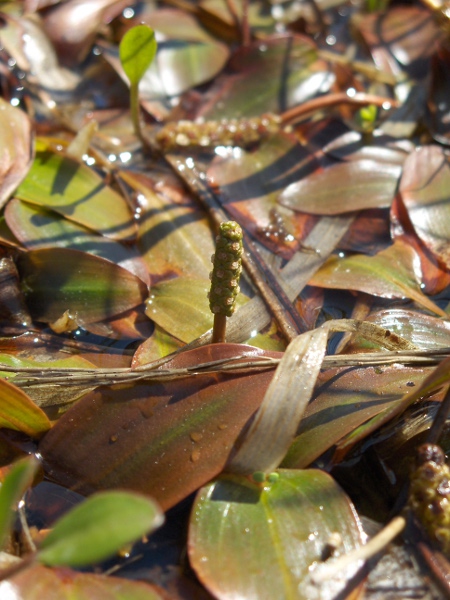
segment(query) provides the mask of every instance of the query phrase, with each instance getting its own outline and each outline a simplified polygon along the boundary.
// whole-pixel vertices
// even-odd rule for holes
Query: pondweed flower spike
[[[412,511],[427,532],[431,540],[435,542],[447,556],[450,556],[450,470],[445,461],[445,454],[439,446],[427,443],[419,447],[417,453],[417,466],[411,478],[409,496],[409,505]]]
[[[243,246],[242,242],[243,234],[241,228],[234,220],[220,223],[219,233],[216,239],[216,251],[212,257],[213,269],[210,275],[211,281],[211,288],[209,294],[209,304],[214,317],[212,343],[225,342],[226,318],[234,314],[236,297],[240,290],[239,281],[242,269],[242,262]]]

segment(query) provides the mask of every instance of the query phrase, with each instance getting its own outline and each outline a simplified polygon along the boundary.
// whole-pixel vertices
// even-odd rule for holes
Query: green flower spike
[[[213,343],[225,341],[226,317],[230,317],[234,313],[236,297],[240,290],[239,281],[242,269],[241,262],[243,251],[242,236],[242,228],[234,221],[222,222],[216,240],[216,251],[212,258],[213,270],[210,276],[211,280],[211,288],[209,294],[210,309],[214,315]]]
[[[437,544],[447,557],[450,557],[450,470],[445,461],[445,454],[439,446],[431,444],[424,444],[418,448],[417,466],[411,478],[409,496],[409,506],[428,534],[431,540]]]

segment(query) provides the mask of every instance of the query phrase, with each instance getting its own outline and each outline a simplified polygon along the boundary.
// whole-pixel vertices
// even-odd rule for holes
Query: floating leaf
[[[45,414],[31,399],[26,393],[12,384],[0,378],[0,427],[3,427],[23,432],[31,437],[39,438],[51,427],[50,421]]]
[[[254,600],[281,598],[294,598],[298,600],[330,600],[338,597],[357,568],[357,564],[346,569],[336,581],[331,581],[325,595],[311,581],[311,572],[322,562],[326,546],[332,533],[338,532],[343,542],[338,551],[341,555],[362,545],[360,526],[349,500],[329,475],[317,470],[298,471],[278,470],[273,482],[267,482],[259,485],[243,477],[226,475],[202,488],[195,499],[189,533],[188,550],[191,563],[198,577],[210,592],[220,600],[239,598]]]
[[[16,196],[21,199],[44,208],[51,209],[59,213],[68,219],[110,238],[121,240],[131,239],[135,236],[136,228],[131,211],[123,197],[106,185],[98,174],[86,165],[66,156],[48,151],[39,151],[27,176],[16,191]]]
[[[405,162],[403,175],[400,184],[400,191],[403,202],[415,231],[424,244],[449,268],[450,264],[450,165],[447,155],[439,145],[429,145],[417,149],[409,155]]]
[[[148,25],[143,24],[130,28],[122,38],[119,48],[119,54],[122,66],[132,85],[136,85],[141,79],[155,57],[157,49],[157,45],[154,32]]]
[[[446,313],[421,292],[415,273],[417,258],[415,251],[409,246],[398,240],[391,246],[373,256],[358,255],[342,258],[334,256],[330,258],[310,280],[310,284],[328,288],[355,290],[387,298],[409,298],[430,311],[441,316],[447,317]]]
[[[102,388],[86,396],[64,414],[41,443],[39,451],[43,455],[46,470],[50,478],[82,493],[90,493],[94,490],[121,487],[150,494],[166,510],[218,474],[227,462],[235,441],[259,405],[273,375],[272,371],[242,375],[197,373],[196,376],[146,385],[123,386],[119,388]],[[213,361],[241,356],[245,363],[280,354],[264,352],[249,346],[226,344],[214,344],[182,353],[164,365],[164,369],[182,369]]]
[[[2,547],[13,520],[14,512],[18,503],[32,482],[39,465],[38,461],[33,457],[28,457],[18,461],[12,466],[7,474],[0,483],[0,548]]]
[[[352,368],[327,370],[319,379],[315,396],[306,409],[295,439],[281,464],[287,468],[302,468],[307,466],[347,435],[374,416],[382,412],[386,409],[400,406],[403,398],[412,386],[418,388],[431,369],[411,368],[396,365],[382,368]]]
[[[213,316],[210,310],[207,296],[210,285],[210,281],[179,277],[157,284],[152,288],[150,296],[146,303],[146,315],[166,331],[185,343],[192,341],[210,329],[213,324]],[[181,313],[184,319],[180,319]]]
[[[139,346],[133,357],[132,367],[136,367],[147,364],[162,357],[166,356],[180,349],[183,345],[179,340],[167,333],[157,325],[155,325],[153,334]]]
[[[66,566],[81,567],[103,560],[161,525],[163,521],[162,513],[153,501],[143,496],[119,491],[98,493],[78,505],[56,522],[52,529],[42,542],[38,551],[38,560],[48,566]]]
[[[167,596],[164,591],[146,583],[91,573],[81,573],[65,568],[48,568],[41,565],[35,565],[18,574],[13,578],[0,582],[0,596],[5,598],[12,597],[16,600],[36,600],[37,589],[42,598],[62,600],[121,600],[166,600]]]
[[[334,76],[330,74],[327,65],[317,59],[317,49],[311,41],[302,36],[280,35],[246,45],[235,52],[229,63],[232,74],[226,74],[216,80],[209,92],[206,102],[197,115],[209,120],[257,116],[267,112],[280,113],[289,107],[303,102],[319,93],[324,93],[334,80]]]
[[[52,248],[30,251],[20,256],[18,266],[24,290],[34,318],[46,322],[54,322],[68,310],[77,317],[78,323],[88,323],[98,321],[123,312],[141,303],[147,294],[147,289],[143,282],[128,271],[108,261],[92,255],[74,250],[62,248],[56,251]]]
[[[0,97],[0,202],[0,207],[2,207],[16,188],[26,175],[32,163],[32,155],[31,122],[26,113],[18,108],[14,107],[8,102]]]
[[[338,163],[288,186],[279,197],[278,202],[295,210],[314,214],[331,215],[373,208],[390,207],[395,196],[401,169],[398,165],[364,159],[346,162]]]
[[[237,150],[216,158],[211,164],[207,172],[208,180],[216,190],[228,212],[242,227],[272,251],[290,258],[295,250],[299,248],[300,241],[309,230],[314,221],[312,217],[301,216],[277,204],[277,198],[285,187],[318,168],[320,162],[310,149],[299,144],[295,138],[284,133],[280,133],[271,137],[257,149],[252,151]]]
[[[398,6],[386,11],[380,11],[371,15],[367,15],[358,23],[358,28],[367,43],[378,68],[395,73],[399,72],[399,63],[413,78],[420,78],[429,75],[430,57],[435,51],[444,34],[432,14],[424,8],[415,6]]]
[[[192,276],[198,279],[203,278],[208,281],[211,268],[210,257],[214,250],[213,237],[210,226],[203,212],[191,203],[188,205],[175,203],[161,194],[157,194],[151,187],[151,182],[143,176],[131,172],[121,171],[120,178],[128,185],[139,194],[141,213],[138,236],[138,246],[152,278],[161,279],[176,275]]]
[[[78,250],[102,257],[123,267],[141,278],[145,283],[149,283],[148,273],[136,249],[100,235],[53,212],[13,198],[5,208],[6,221],[11,230],[20,242],[28,249],[37,249],[47,247],[62,247]]]

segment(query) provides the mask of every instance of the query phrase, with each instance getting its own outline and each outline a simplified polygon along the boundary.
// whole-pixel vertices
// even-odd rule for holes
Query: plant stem
[[[226,338],[226,316],[222,314],[215,314],[214,317],[212,337],[211,343],[224,343]]]
[[[138,83],[131,83],[130,86],[130,107],[131,117],[133,125],[134,131],[139,140],[144,143],[144,142],[141,130],[140,119],[140,112]]]

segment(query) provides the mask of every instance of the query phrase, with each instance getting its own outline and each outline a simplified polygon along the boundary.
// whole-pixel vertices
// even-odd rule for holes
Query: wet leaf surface
[[[16,196],[21,199],[45,208],[54,210],[69,219],[113,239],[124,240],[133,238],[136,231],[131,212],[125,200],[116,192],[105,184],[101,178],[88,166],[68,157],[48,151],[41,151],[36,154],[34,162],[26,178],[16,191]]]
[[[450,167],[447,156],[438,145],[430,145],[419,148],[409,156],[405,163],[404,170],[400,186],[400,192],[408,215],[417,234],[425,244],[447,267],[450,263],[450,249],[449,245],[450,233],[449,227],[450,197],[448,192],[450,177]]]
[[[0,206],[3,206],[8,199],[27,174],[33,160],[31,145],[32,138],[31,123],[30,119],[24,113],[1,98],[0,101],[0,137],[1,141],[0,154]]]
[[[142,281],[128,271],[96,256],[70,249],[59,249],[57,253],[52,249],[42,249],[24,253],[20,259],[19,266],[28,302],[31,307],[35,319],[50,322],[56,321],[68,310],[77,317],[80,323],[94,322],[120,313],[141,303],[146,295],[146,287]]]
[[[160,384],[127,386],[120,388],[105,388],[89,394],[60,419],[49,436],[44,439],[40,447],[49,477],[82,493],[89,493],[97,489],[120,487],[148,493],[165,509],[175,504],[221,471],[228,459],[237,438],[259,405],[274,372],[269,372],[234,377],[223,375],[199,375],[194,378]],[[163,368],[182,368],[188,365],[247,354],[246,360],[270,354],[251,347],[216,344],[184,353],[165,364]]]
[[[335,164],[324,171],[316,173],[288,186],[280,196],[278,200],[281,204],[298,211],[315,214],[330,215],[373,208],[389,207],[394,199],[401,171],[399,166],[386,164],[368,160],[361,160]]]
[[[143,582],[139,582],[89,573],[81,573],[65,569],[52,569],[42,566],[33,566],[12,579],[0,582],[0,594],[14,594],[14,597],[23,600],[37,600],[37,593],[43,594],[49,599],[54,598],[60,600],[84,600],[88,598],[95,600],[106,598],[113,600],[121,600],[125,598],[129,600],[167,600],[167,596],[164,591]]]
[[[342,573],[339,582],[335,582],[324,591],[312,584],[311,577],[315,566],[323,560],[325,548],[332,532],[339,532],[342,539],[342,547],[338,553],[345,552],[361,545],[361,531],[351,504],[333,480],[325,473],[315,470],[302,471],[278,470],[273,483],[257,484],[243,477],[225,476],[200,489],[193,507],[193,518],[190,525],[188,551],[193,566],[199,578],[215,597],[222,599],[241,597],[258,599],[279,597],[304,599],[335,598],[354,572],[354,566]]]
[[[54,424],[39,444],[49,477],[88,495],[104,488],[127,487],[156,497],[167,512],[168,524],[134,547],[130,556],[113,558],[99,569],[133,578],[143,577],[165,588],[144,592],[178,600],[218,597],[343,598],[350,594],[339,574],[319,586],[315,564],[304,579],[310,560],[319,562],[328,533],[352,521],[350,505],[325,473],[294,471],[312,462],[333,474],[355,503],[358,511],[386,522],[395,505],[415,452],[437,415],[448,385],[449,310],[448,233],[448,14],[424,4],[321,4],[203,1],[199,3],[106,0],[28,1],[1,4],[0,59],[3,137],[0,176],[0,374],[6,401],[21,398],[0,432],[0,462],[7,470],[17,457],[35,452],[42,430],[27,422],[41,407]],[[210,347],[212,317],[208,314],[206,293],[218,222],[236,219],[244,231],[243,304],[227,323],[227,342],[253,342],[270,352],[236,344]],[[78,597],[143,597],[143,586],[106,589],[112,580],[55,569],[31,568],[15,579],[20,587],[0,587],[2,595]],[[119,47],[127,31],[144,22],[154,30],[159,50],[138,91],[143,137],[133,131],[127,78],[120,64]],[[184,552],[193,494],[206,484],[195,506],[202,506],[202,538],[189,560],[202,581],[194,580]],[[428,579],[410,569],[401,584],[390,580],[389,598],[400,600],[411,594],[435,600]],[[53,526],[51,487],[35,495],[36,528]],[[329,489],[346,516],[338,522],[323,515]],[[156,139],[166,125],[177,131],[169,154]],[[380,574],[364,593],[365,600],[378,599]],[[229,501],[256,491],[266,504]],[[305,511],[318,526],[297,536]],[[224,477],[238,462],[247,479]],[[277,363],[290,365],[284,376],[274,375]],[[449,448],[447,424],[440,439],[445,452]],[[307,338],[311,342],[298,350],[298,360],[289,353]],[[282,458],[289,469],[270,475]],[[254,530],[243,523],[253,509]],[[238,368],[227,360],[244,353]],[[26,548],[18,518],[19,548]],[[190,531],[200,524],[193,512]],[[331,327],[345,334],[322,334]],[[177,551],[170,546],[176,529]]]
[[[0,427],[3,427],[23,432],[31,437],[38,438],[42,436],[52,425],[45,414],[23,391],[7,381],[0,379]]]
[[[417,256],[411,247],[397,241],[393,245],[374,256],[356,255],[344,258],[332,257],[326,263],[314,276],[310,281],[311,284],[330,288],[359,290],[369,294],[390,298],[409,298],[436,314],[446,317],[446,313],[421,292],[419,283],[415,274],[415,262],[417,262]]]

